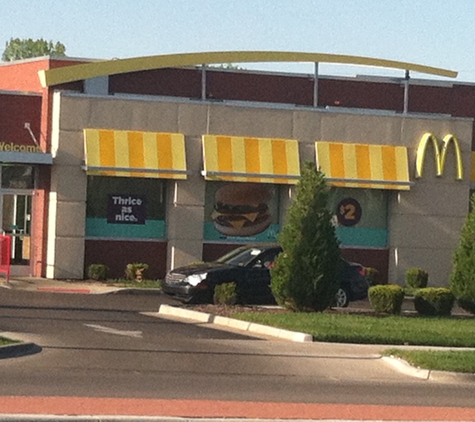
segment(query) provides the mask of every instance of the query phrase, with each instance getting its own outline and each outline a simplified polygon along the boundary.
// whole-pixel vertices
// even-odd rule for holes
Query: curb
[[[382,360],[388,363],[400,372],[410,376],[426,380],[438,382],[468,382],[472,383],[475,382],[475,374],[451,372],[425,369],[413,366],[405,360],[391,356],[382,356]]]
[[[57,287],[37,287],[38,292],[39,291],[45,292],[64,293],[80,293],[87,294],[91,293],[91,290],[86,288],[77,288]]]
[[[313,338],[310,334],[292,331],[249,322],[226,317],[212,315],[207,313],[185,309],[168,305],[161,305],[158,312],[159,314],[168,316],[192,319],[192,320],[203,323],[207,323],[229,328],[236,329],[258,335],[262,335],[275,337],[279,339],[287,340],[297,342],[313,342]]]
[[[4,346],[0,346],[0,359],[19,357],[38,353],[42,351],[41,347],[34,343],[28,342],[24,343],[18,343]]]
[[[406,361],[402,359],[396,357],[388,356],[382,356],[382,360],[392,366],[400,372],[407,375],[418,378],[428,380],[430,379],[430,370],[418,368],[411,365]]]
[[[115,290],[106,292],[103,293],[108,294],[113,294],[120,295],[124,294],[139,295],[162,295],[163,293],[161,289],[155,288],[136,288],[120,287]]]
[[[211,324],[226,328],[236,329],[242,331],[258,335],[270,336],[285,340],[296,342],[313,342],[313,337],[309,334],[282,329],[221,316],[217,316],[210,314],[192,310],[166,305],[161,305],[158,311],[159,315],[189,319],[200,323]],[[378,355],[382,360],[392,366],[400,372],[406,375],[429,381],[442,382],[475,382],[475,374],[470,374],[422,369],[413,366],[403,359],[387,356]]]

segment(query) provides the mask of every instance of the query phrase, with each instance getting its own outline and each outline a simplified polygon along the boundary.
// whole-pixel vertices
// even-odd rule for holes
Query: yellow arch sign
[[[454,78],[457,76],[457,72],[444,69],[403,62],[357,56],[313,53],[290,52],[254,51],[232,51],[228,52],[209,52],[161,55],[124,59],[101,61],[46,70],[39,71],[40,83],[45,87],[102,76],[162,68],[190,66],[208,64],[235,63],[276,62],[305,62],[332,63],[390,68],[405,70]]]
[[[450,134],[445,136],[442,142],[442,151],[440,150],[438,140],[432,133],[425,133],[421,139],[417,150],[416,167],[416,178],[421,178],[423,175],[423,168],[427,146],[431,144],[433,148],[436,170],[436,175],[439,177],[443,175],[446,159],[447,151],[450,145],[453,144],[455,152],[456,159],[455,163],[456,167],[456,180],[463,180],[463,171],[462,156],[458,140],[454,135]]]

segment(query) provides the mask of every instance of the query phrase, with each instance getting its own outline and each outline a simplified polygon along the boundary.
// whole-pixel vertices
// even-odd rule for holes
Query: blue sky
[[[354,55],[403,61],[459,71],[458,81],[475,82],[475,2],[471,0],[55,0],[0,0],[0,51],[10,38],[42,38],[61,42],[66,45],[67,56],[109,59],[176,53],[209,51],[248,50],[292,51]],[[383,72],[373,69],[321,64],[320,73],[337,75],[372,74],[384,74],[402,76],[400,71]],[[277,64],[245,65],[241,67],[269,70],[313,73],[312,64]]]

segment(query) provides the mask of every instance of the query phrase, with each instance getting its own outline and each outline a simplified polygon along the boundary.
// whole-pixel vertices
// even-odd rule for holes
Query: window
[[[166,234],[165,217],[165,192],[166,182],[161,179],[129,178],[97,176],[88,176],[86,216],[86,236],[90,237],[113,238],[165,238]]]
[[[244,243],[253,242],[276,242],[279,229],[279,185],[245,182],[206,182],[204,241],[224,241]]]
[[[1,170],[2,170],[1,179],[1,187],[4,189],[34,189],[34,167],[25,165],[2,165]]]
[[[387,228],[388,214],[388,199],[391,192],[386,190],[350,188],[332,188],[329,203],[334,216],[337,236],[343,247],[353,246],[383,248],[387,246],[387,240],[388,232]]]

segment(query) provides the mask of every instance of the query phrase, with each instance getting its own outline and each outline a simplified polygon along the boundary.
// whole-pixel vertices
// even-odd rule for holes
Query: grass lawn
[[[444,318],[413,316],[375,316],[333,313],[294,313],[244,312],[233,314],[234,318],[311,334],[315,341],[350,343],[407,345],[418,345],[464,347],[475,347],[475,318],[466,318],[448,317]]]
[[[471,373],[475,373],[475,351],[429,351],[411,350],[389,349],[383,352],[384,355],[390,355],[399,357],[410,363],[411,365],[420,367],[426,369],[456,372]]]
[[[457,347],[475,347],[475,318],[458,318],[454,317],[440,318],[432,318],[417,316],[375,316],[347,314],[319,313],[270,313],[247,312],[232,314],[234,318],[311,334],[314,341],[371,344],[414,345]],[[413,365],[426,369],[470,373],[475,373],[475,351],[446,351],[386,349],[382,354],[400,357]]]
[[[9,339],[4,337],[0,337],[0,346],[4,346],[12,344],[19,343],[19,341]]]

